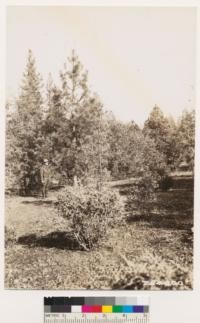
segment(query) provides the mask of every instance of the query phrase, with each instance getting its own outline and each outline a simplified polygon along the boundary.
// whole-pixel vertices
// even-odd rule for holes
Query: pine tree
[[[178,154],[177,161],[177,165],[178,167],[180,163],[185,163],[187,164],[189,169],[192,170],[194,169],[194,165],[195,145],[195,111],[193,110],[191,111],[183,111],[182,115],[179,121],[178,128],[177,126],[176,140],[177,156]]]
[[[65,121],[63,125],[65,129],[64,131],[67,142],[66,148],[63,152],[62,162],[62,166],[65,171],[70,170],[70,177],[79,178],[85,177],[85,174],[94,173],[94,177],[97,172],[100,180],[102,175],[99,174],[103,172],[104,164],[102,156],[102,150],[99,146],[103,146],[103,124],[106,125],[103,121],[103,107],[97,95],[91,93],[88,83],[88,73],[84,69],[78,57],[73,49],[71,57],[68,60],[68,65],[64,64],[64,70],[60,74],[62,86],[62,109]],[[70,141],[70,148],[68,144]]]
[[[47,157],[51,162],[52,167],[54,168],[55,174],[60,180],[64,180],[70,176],[70,171],[68,166],[65,171],[64,163],[68,160],[67,156],[71,148],[71,136],[69,130],[69,121],[63,108],[62,101],[62,91],[52,83],[50,87],[48,85],[47,92],[47,109],[45,115],[43,130],[45,141],[43,148],[44,152]]]
[[[41,91],[41,76],[36,72],[35,60],[30,49],[28,55],[28,59],[22,82],[21,92],[17,100],[16,107],[9,122],[9,135],[11,142],[11,160],[15,163],[12,171],[20,190],[27,194],[36,184],[35,179],[36,179],[35,175],[43,157],[42,152],[42,148],[43,140],[41,130],[43,119],[42,103],[43,103]]]
[[[175,123],[171,120],[165,117],[161,109],[156,105],[155,106],[151,112],[149,117],[145,122],[143,130],[143,133],[151,138],[155,142],[156,148],[159,152],[165,156],[166,163],[170,169],[174,167],[174,161],[176,152],[174,150],[174,138],[176,130]]]

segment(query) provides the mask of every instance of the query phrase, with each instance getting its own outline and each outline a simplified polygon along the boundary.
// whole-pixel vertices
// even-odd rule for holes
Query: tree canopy
[[[71,183],[75,177],[84,181],[89,178],[96,179],[100,184],[105,176],[117,179],[129,177],[144,177],[148,174],[156,178],[161,178],[166,172],[177,168],[181,162],[186,162],[191,170],[194,166],[195,116],[194,111],[184,111],[182,115],[178,121],[165,115],[157,105],[153,108],[142,129],[134,121],[124,122],[117,120],[113,115],[106,112],[102,102],[98,95],[92,91],[88,84],[88,73],[84,68],[74,50],[71,54],[60,73],[60,83],[55,85],[51,76],[49,76],[45,90],[42,86],[41,76],[37,71],[35,59],[29,49],[26,66],[19,95],[16,99],[15,107],[7,116],[7,133],[6,170],[9,175],[15,179],[13,184],[28,191],[35,183],[35,176],[44,158],[49,159],[52,168],[61,181]],[[9,110],[9,103],[6,108]]]

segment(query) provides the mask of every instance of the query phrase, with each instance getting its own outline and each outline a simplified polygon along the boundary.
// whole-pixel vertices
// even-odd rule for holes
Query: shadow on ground
[[[158,213],[152,213],[147,215],[135,214],[130,214],[127,219],[127,223],[132,223],[136,222],[141,223],[141,224],[145,222],[149,227],[156,228],[174,230],[191,230],[193,225],[192,221],[188,221],[188,219],[184,217],[180,220],[179,216],[178,218],[178,213],[168,214],[166,214],[162,216]]]
[[[174,190],[165,192],[159,191],[157,194],[157,201],[153,206],[153,208],[158,211],[151,212],[148,214],[142,214],[142,210],[140,214],[134,209],[129,209],[129,216],[127,220],[129,223],[134,222],[142,222],[146,224],[150,227],[163,229],[178,230],[188,230],[190,231],[193,226],[193,190]]]
[[[37,206],[41,206],[41,205],[45,206],[46,205],[50,205],[55,204],[55,201],[51,200],[27,200],[20,202],[23,204],[32,204]]]
[[[61,249],[76,250],[80,249],[77,244],[75,240],[71,234],[66,232],[55,231],[48,234],[44,236],[38,236],[35,234],[31,234],[22,236],[18,238],[17,243],[20,244],[25,245],[32,248],[36,247],[53,248]]]

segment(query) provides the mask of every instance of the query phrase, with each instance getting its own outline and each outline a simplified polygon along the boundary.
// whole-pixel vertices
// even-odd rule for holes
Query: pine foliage
[[[43,114],[42,105],[43,103],[41,89],[41,76],[36,72],[35,60],[31,51],[29,49],[28,55],[28,59],[25,71],[23,75],[21,90],[21,92],[16,102],[15,109],[7,125],[7,138],[9,138],[10,142],[9,156],[7,156],[7,164],[12,163],[12,169],[15,179],[15,186],[23,193],[28,193],[36,183],[35,184],[37,171],[43,157],[42,149],[43,137],[42,139],[41,127],[43,119]]]

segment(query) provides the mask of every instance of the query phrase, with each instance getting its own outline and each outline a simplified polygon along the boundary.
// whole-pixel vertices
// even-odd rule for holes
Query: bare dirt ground
[[[6,197],[6,215],[5,222],[6,226],[5,239],[5,288],[30,289],[142,289],[158,290],[163,289],[192,289],[193,237],[192,233],[193,219],[193,192],[189,190],[175,190],[167,192],[158,193],[158,201],[160,209],[159,214],[153,214],[146,218],[130,215],[127,222],[116,228],[110,229],[107,236],[95,250],[88,252],[73,249],[66,236],[67,225],[64,220],[59,220],[54,207],[55,193],[51,193],[48,199],[44,200],[32,197]]]

